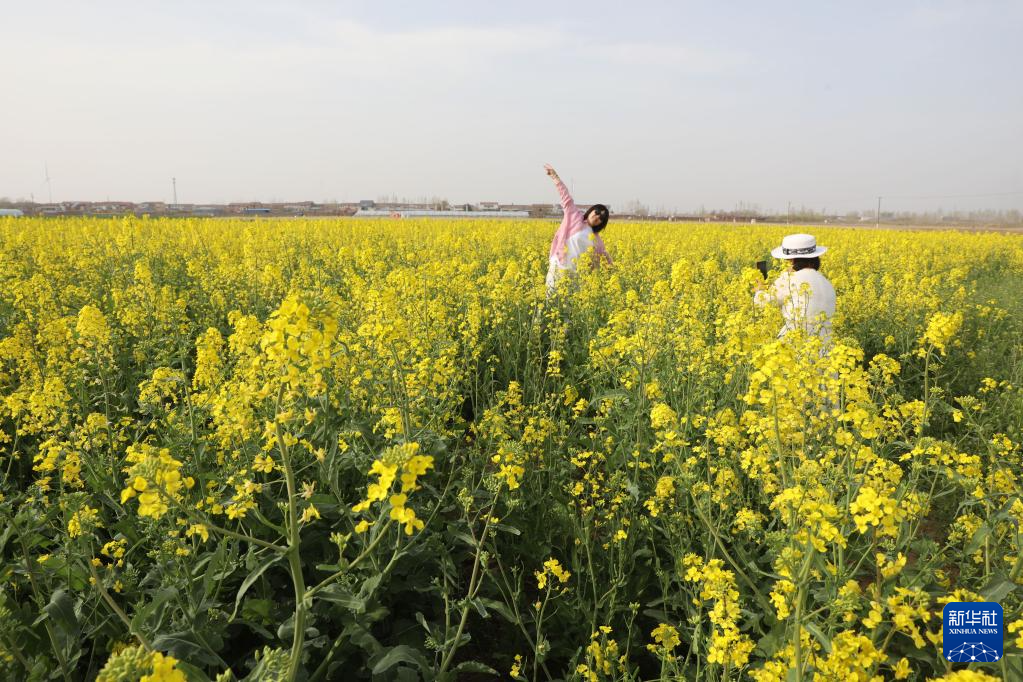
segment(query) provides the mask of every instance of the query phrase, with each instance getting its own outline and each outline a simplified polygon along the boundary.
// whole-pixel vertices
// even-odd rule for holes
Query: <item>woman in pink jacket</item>
[[[568,190],[554,169],[547,163],[544,168],[554,182],[559,194],[564,214],[563,220],[553,239],[549,255],[549,268],[546,280],[549,295],[553,292],[559,280],[567,274],[573,274],[577,271],[578,261],[590,252],[590,266],[596,268],[605,260],[610,265],[612,261],[599,234],[606,227],[609,217],[609,209],[602,204],[593,205],[584,213],[577,208]]]

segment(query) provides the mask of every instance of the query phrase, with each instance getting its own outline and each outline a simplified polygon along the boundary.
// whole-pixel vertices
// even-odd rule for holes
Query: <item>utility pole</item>
[[[876,215],[876,223],[875,227],[879,229],[880,219],[881,205],[882,197],[878,195],[878,199]]]
[[[178,202],[177,198],[176,187],[176,177],[172,177],[173,198],[173,202],[175,206],[176,206]]]
[[[51,179],[48,172],[48,163],[44,163],[45,179],[47,184],[48,192],[48,203],[52,204],[52,190]]]
[[[790,224],[791,222],[791,202],[790,200],[787,204],[786,224]]]

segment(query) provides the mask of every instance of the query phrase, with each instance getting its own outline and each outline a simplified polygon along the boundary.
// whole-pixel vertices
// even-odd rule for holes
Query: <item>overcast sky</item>
[[[835,210],[868,209],[882,193],[889,208],[1023,208],[1023,3],[1017,0],[802,2],[453,2],[89,1],[4,1],[0,31],[0,196],[47,199],[47,166],[54,200],[171,200],[171,177],[176,177],[180,202],[355,200],[391,195],[468,201],[541,202],[555,199],[541,164],[554,163],[580,200],[622,206],[633,199],[665,209],[734,208],[739,201],[781,211],[788,203]]]

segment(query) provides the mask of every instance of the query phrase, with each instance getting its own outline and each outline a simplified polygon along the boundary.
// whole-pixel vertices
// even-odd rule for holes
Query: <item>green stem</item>
[[[528,632],[523,622],[522,616],[518,606],[518,595],[522,592],[518,589],[513,589],[507,576],[499,555],[495,551],[494,555],[496,564],[500,573],[501,580],[504,584],[503,589],[501,583],[495,583],[500,593],[506,604],[510,606],[515,616],[515,621],[530,648],[535,652],[536,648],[536,644]],[[549,681],[553,677],[545,662],[540,663]]]
[[[925,361],[923,381],[923,410],[918,435],[917,444],[919,445],[923,438],[924,428],[928,418],[929,406],[929,369],[931,354],[930,348],[925,357]]]
[[[255,544],[282,554],[287,553],[288,549],[277,544],[262,540],[246,534],[236,532],[208,522],[204,521],[202,522],[208,529],[228,537]]]
[[[152,646],[144,636],[134,631],[130,620],[124,611],[119,607],[105,588],[99,575],[90,561],[85,561],[87,566],[95,584],[103,599],[115,614],[124,624],[130,634],[137,638],[147,651],[152,652],[153,650]]]
[[[1017,558],[1013,567],[1010,572],[1009,577],[1010,581],[1015,582],[1017,579],[1023,566],[1023,553],[1019,539],[1019,534],[1017,534]]]
[[[591,579],[591,587],[593,591],[593,597],[594,603],[590,626],[590,633],[595,632],[598,611],[600,606],[600,601],[590,546],[590,536],[587,531],[588,523],[584,527],[584,534],[586,539],[584,543],[588,571]]]
[[[8,639],[4,636],[0,635],[6,649],[12,653],[26,670],[27,672],[31,672],[31,666],[18,647],[12,645]]]
[[[444,673],[453,660],[455,654],[459,647],[461,637],[467,622],[472,600],[475,596],[479,586],[477,582],[480,576],[481,557],[483,552],[483,543],[487,536],[494,506],[488,511],[487,518],[480,539],[477,543],[472,572],[465,602],[463,606],[459,624],[457,628],[450,648],[444,657],[438,672],[438,676]]]
[[[537,669],[541,654],[540,647],[543,641],[542,629],[543,617],[546,607],[551,595],[551,584],[549,581],[545,591],[545,596],[538,613],[536,621],[536,638],[533,650],[533,677],[535,680],[538,674]]]
[[[19,541],[21,545],[25,560],[26,565],[26,569],[33,594],[35,597],[39,611],[43,610],[42,596],[39,591],[28,548],[24,540],[22,533],[18,532]],[[46,618],[44,625],[60,667],[65,679],[70,679],[69,671],[67,669],[67,662],[62,652],[57,645],[57,641],[50,620]]]
[[[157,490],[163,499],[173,504],[187,516],[194,521],[219,534],[266,548],[285,555],[290,549],[246,534],[233,531],[212,523],[205,517],[195,514],[193,510],[172,495],[168,494],[164,487],[157,485]]]
[[[275,411],[274,424],[276,439],[281,453],[286,482],[288,498],[288,517],[287,521],[288,539],[287,553],[290,571],[294,585],[295,603],[293,642],[287,680],[296,681],[301,662],[302,648],[304,642],[306,611],[306,590],[302,570],[300,550],[300,541],[296,503],[296,488],[294,472],[287,447],[284,441],[277,415],[279,411],[279,394],[278,399],[278,407]]]
[[[691,495],[695,512],[714,539],[716,545],[729,564],[751,589],[758,602],[765,611],[765,613],[769,613],[773,611],[773,605],[763,596],[755,583],[751,580],[726,549],[723,542],[714,528],[706,517],[698,507],[695,497]]]
[[[335,580],[341,577],[352,570],[363,560],[372,553],[375,548],[385,536],[388,529],[392,522],[389,518],[380,530],[376,537],[352,562],[348,564],[342,569],[336,572],[305,592],[307,598],[312,598],[312,596]]]
[[[802,629],[801,625],[803,612],[803,604],[805,597],[805,586],[807,574],[809,571],[810,564],[813,554],[808,552],[800,571],[799,576],[799,584],[795,606],[794,623],[795,628],[793,645],[796,668],[796,682],[802,682],[803,678],[803,668],[801,634]]]

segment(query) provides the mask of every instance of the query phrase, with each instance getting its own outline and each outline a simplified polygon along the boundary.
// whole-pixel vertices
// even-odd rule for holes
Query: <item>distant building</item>
[[[355,213],[355,217],[381,217],[404,218],[431,217],[455,217],[478,218],[526,218],[531,216],[528,212],[494,211],[480,211],[455,209],[449,210],[419,209],[411,209],[397,208],[392,210],[370,209],[361,209]]]
[[[20,217],[25,214],[20,209],[0,208],[0,217]]]
[[[550,204],[531,204],[528,208],[528,216],[536,218],[561,218],[563,215],[563,210],[560,205]]]
[[[309,201],[304,202],[299,202],[284,204],[281,210],[286,213],[292,215],[303,216],[309,213],[317,213],[321,211],[322,207],[315,204],[315,202]]]
[[[376,205],[375,201],[371,200],[361,200],[358,205],[359,210],[368,210],[375,209]]]
[[[135,205],[130,202],[105,202],[92,204],[88,210],[92,213],[99,214],[117,214],[130,213],[134,211]]]

